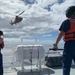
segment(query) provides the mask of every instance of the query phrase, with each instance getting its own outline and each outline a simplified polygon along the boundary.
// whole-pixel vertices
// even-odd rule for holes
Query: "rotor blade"
[[[25,11],[22,11],[19,15],[23,14]]]

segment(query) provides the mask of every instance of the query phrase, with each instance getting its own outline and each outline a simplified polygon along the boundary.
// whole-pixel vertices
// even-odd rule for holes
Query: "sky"
[[[75,5],[75,0],[0,0],[0,31],[1,29],[4,33],[4,39],[5,43],[16,43],[24,41],[26,43],[34,42],[39,43],[46,44],[50,44],[54,43],[59,32],[59,27],[60,27],[62,22],[66,19],[65,12],[68,7],[72,5]],[[11,25],[10,22],[12,20],[14,20],[15,16],[20,14],[22,12],[25,11],[24,13],[19,16],[24,18],[23,19],[22,22],[21,22],[16,25]],[[62,43],[63,43],[62,39],[61,42]]]

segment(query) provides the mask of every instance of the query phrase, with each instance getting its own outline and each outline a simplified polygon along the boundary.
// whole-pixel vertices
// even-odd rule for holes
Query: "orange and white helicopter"
[[[13,22],[12,19],[10,23],[11,25],[16,24],[22,21],[24,19],[22,17],[16,16]]]
[[[23,20],[23,18],[19,16],[21,15],[21,14],[25,12],[26,11],[24,11],[19,14],[20,15],[15,16],[14,21],[12,18],[11,22],[8,22],[12,25],[15,24],[15,25]]]
[[[21,17],[20,15],[24,13],[26,11],[22,11],[20,14],[16,15],[12,15],[15,16],[14,19],[13,17],[9,23],[12,25],[16,24],[14,25],[16,25],[22,21],[24,19],[22,18],[27,18],[25,17]],[[4,14],[8,14],[11,15],[13,14],[9,14],[11,13],[4,12],[0,12],[0,13]]]

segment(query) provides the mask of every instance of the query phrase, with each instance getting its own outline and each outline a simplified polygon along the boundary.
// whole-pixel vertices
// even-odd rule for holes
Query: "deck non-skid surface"
[[[32,72],[30,68],[31,67],[26,67],[27,69],[23,72],[17,68],[17,72],[16,70],[9,67],[10,68],[4,68],[4,75],[58,75],[62,75],[62,68],[60,67],[49,68],[43,65],[42,68],[41,72],[40,70],[39,72],[39,69],[38,69],[34,67],[33,66]],[[71,74],[69,75],[75,75],[75,65],[73,65],[71,69]],[[21,73],[22,74],[20,74],[20,73]]]

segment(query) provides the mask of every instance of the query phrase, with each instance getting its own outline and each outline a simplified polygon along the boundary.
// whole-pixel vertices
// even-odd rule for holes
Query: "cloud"
[[[6,38],[14,38],[19,37],[25,35],[25,36],[27,35],[42,34],[51,32],[55,30],[59,30],[58,29],[60,26],[63,20],[66,19],[65,14],[66,9],[71,5],[74,5],[74,0],[70,1],[72,0],[62,0],[62,2],[59,0],[32,0],[30,1],[32,2],[28,2],[31,0],[7,0],[8,1],[4,0],[1,0],[0,3],[0,29],[3,30],[4,33]],[[23,17],[23,21],[20,23],[16,25],[11,26],[9,23],[13,17],[14,19],[16,14],[17,15],[23,11],[26,11],[21,15],[19,16]],[[31,7],[30,5],[31,3]],[[28,18],[25,18],[26,17]]]

